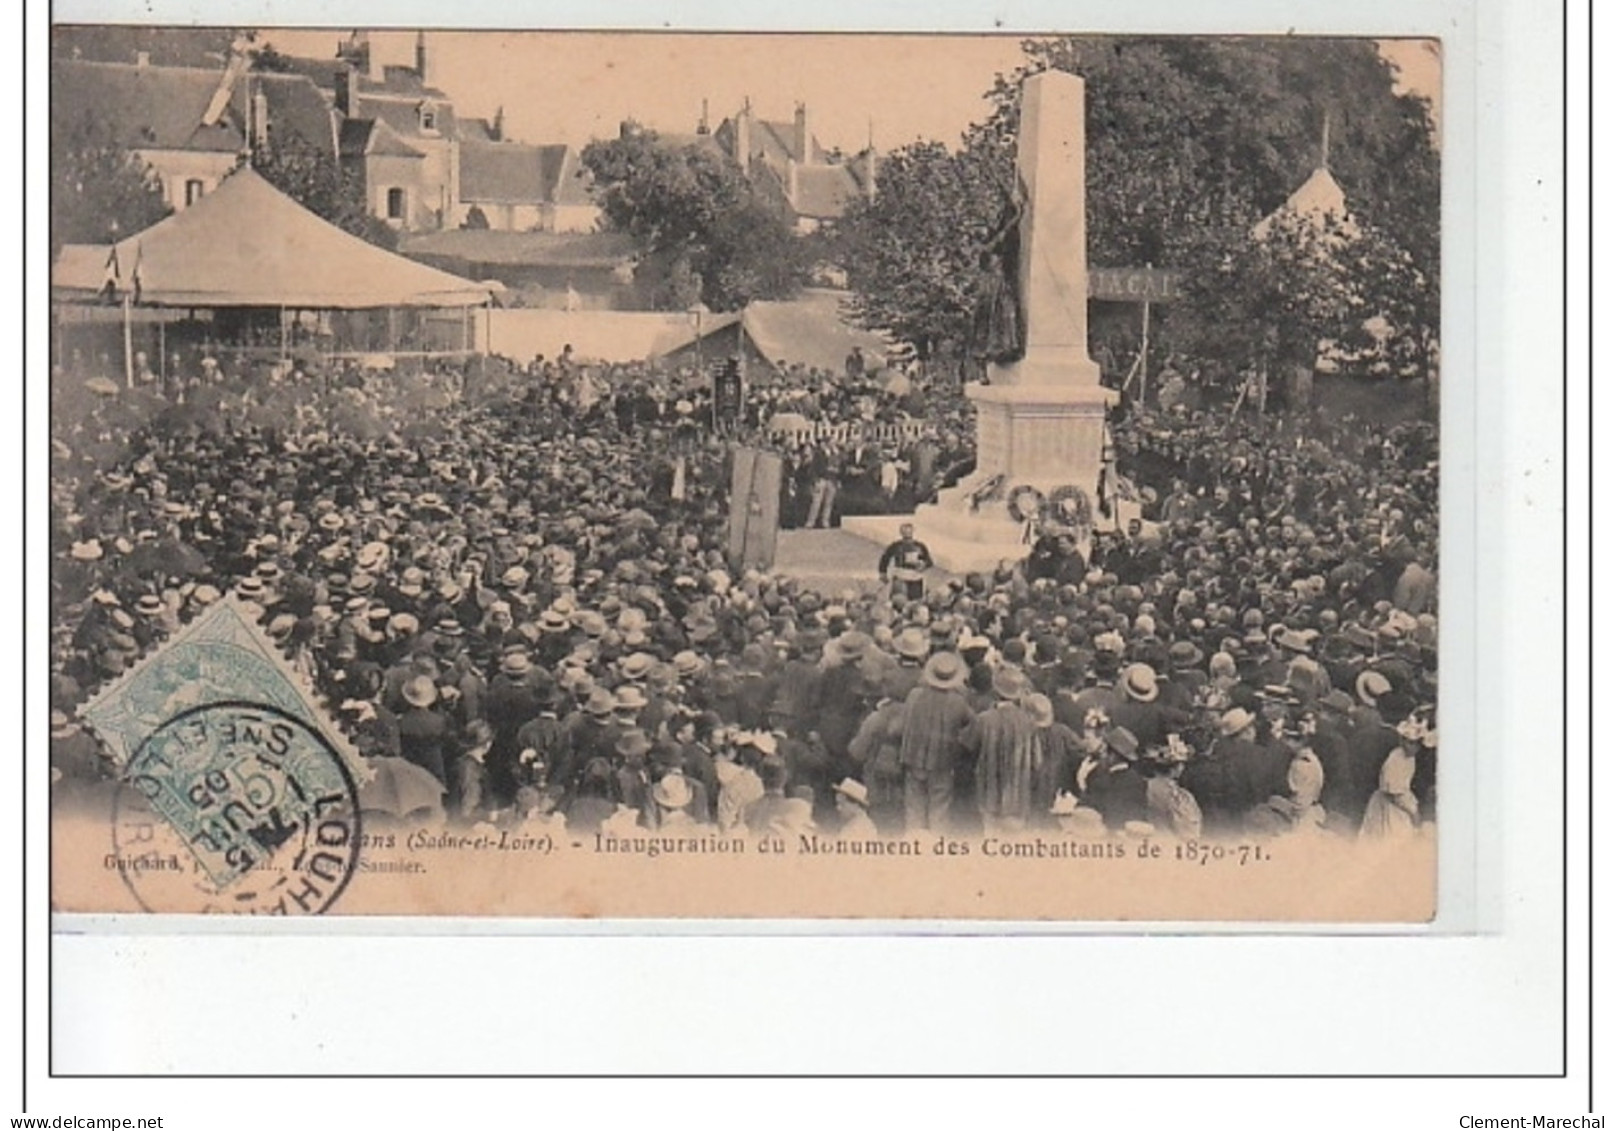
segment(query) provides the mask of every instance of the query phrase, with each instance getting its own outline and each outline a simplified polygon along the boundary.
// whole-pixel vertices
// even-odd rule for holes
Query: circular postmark
[[[249,701],[226,701],[190,708],[165,721],[140,744],[126,767],[113,802],[113,851],[104,863],[117,871],[142,908],[151,912],[309,915],[325,912],[341,894],[357,867],[361,839],[357,786],[339,754],[324,737],[299,718],[279,708]]]

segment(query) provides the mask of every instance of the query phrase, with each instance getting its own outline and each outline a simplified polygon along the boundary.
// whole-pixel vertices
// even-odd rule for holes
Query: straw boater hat
[[[653,800],[664,809],[679,810],[690,804],[694,795],[690,785],[682,772],[674,770],[666,774],[652,790]]]
[[[895,650],[899,656],[922,661],[930,652],[930,645],[925,633],[919,627],[908,627],[897,634],[894,640]]]
[[[145,594],[138,599],[135,607],[137,612],[146,617],[154,617],[159,615],[163,612],[165,607],[160,597],[154,594]]]
[[[1018,701],[1026,695],[1030,688],[1026,677],[1017,668],[1003,667],[994,673],[992,680],[992,689],[995,695],[1006,701]]]
[[[1040,693],[1034,693],[1026,697],[1025,706],[1033,717],[1035,725],[1040,728],[1045,728],[1051,726],[1055,720],[1052,702],[1047,696]]]
[[[1123,675],[1122,686],[1128,697],[1138,702],[1148,703],[1158,698],[1159,688],[1155,671],[1150,665],[1143,663],[1136,663],[1128,666]]]
[[[428,708],[435,702],[438,696],[435,684],[430,676],[420,675],[412,678],[405,683],[402,692],[403,698],[412,705],[419,708]]]
[[[1238,734],[1256,722],[1256,716],[1244,708],[1240,707],[1234,707],[1223,714],[1218,723],[1218,729],[1220,734],[1225,737],[1232,737]]]
[[[379,541],[372,541],[361,548],[356,559],[359,569],[367,573],[371,573],[384,566],[390,555],[390,550],[386,543]]]
[[[869,800],[868,790],[865,784],[849,777],[831,787],[836,794],[846,797],[863,808],[867,809]]]
[[[704,662],[698,654],[691,650],[684,650],[675,654],[672,661],[674,671],[679,677],[687,678],[699,674],[705,666]]]
[[[502,673],[512,676],[522,676],[532,670],[532,661],[526,652],[518,650],[506,653],[500,662],[500,669]]]
[[[653,748],[653,743],[643,731],[636,728],[625,731],[617,740],[615,746],[616,752],[625,757],[631,757],[649,752]]]
[[[861,658],[873,643],[870,637],[862,632],[852,631],[842,634],[831,641],[842,662],[852,662]]]
[[[921,678],[925,685],[938,690],[957,690],[963,686],[968,676],[968,671],[961,657],[954,652],[940,652],[930,657],[926,664]]]
[[[644,709],[649,703],[648,699],[642,690],[636,685],[628,684],[616,690],[614,697],[614,709],[626,711],[638,711]]]
[[[619,669],[624,678],[630,680],[639,680],[645,678],[654,666],[656,662],[653,656],[644,652],[635,652],[624,658],[619,665]]]
[[[1369,669],[1359,674],[1355,685],[1358,698],[1367,706],[1375,706],[1380,698],[1391,690],[1390,682],[1382,673]]]

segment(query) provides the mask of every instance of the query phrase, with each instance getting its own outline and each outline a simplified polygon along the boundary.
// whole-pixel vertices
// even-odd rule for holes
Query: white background
[[[1452,645],[1451,584],[1471,574],[1476,695],[1462,723],[1443,717],[1444,754],[1453,761],[1455,725],[1474,734],[1476,818],[1446,859],[1470,859],[1477,877],[1471,935],[1376,937],[393,937],[385,935],[57,935],[54,985],[47,980],[43,721],[44,583],[46,9],[28,10],[27,290],[0,308],[28,316],[27,464],[29,557],[26,654],[13,651],[7,686],[19,688],[23,654],[32,670],[28,758],[29,810],[27,1026],[10,1025],[0,1043],[27,1042],[29,1113],[166,1115],[168,1127],[265,1125],[356,1118],[396,1127],[440,1126],[507,1113],[540,1120],[748,1122],[948,1118],[950,1124],[1126,1119],[1148,1127],[1179,1119],[1289,1126],[1456,1126],[1460,1115],[1576,1114],[1587,1109],[1588,536],[1586,31],[1583,15],[1571,14],[1569,403],[1563,401],[1560,14],[1533,3],[1221,3],[1214,13],[1141,0],[1126,5],[825,2],[768,19],[738,3],[649,4],[523,12],[495,5],[78,2],[57,6],[56,19],[198,19],[216,23],[506,24],[1115,31],[1296,31],[1444,35],[1448,45],[1444,140],[1448,159],[1444,459],[1444,634]],[[1552,1074],[1568,1063],[1571,1080],[986,1081],[834,1083],[327,1081],[48,1080],[49,1052],[60,1066],[93,1064],[146,1072],[587,1073],[1225,1073]],[[1569,508],[1570,664],[1562,663],[1561,525]],[[0,1067],[0,1117],[18,1110],[20,1047]],[[1561,872],[1560,788],[1570,795],[1569,876]],[[0,907],[20,906],[19,870],[4,870]],[[1569,890],[1569,967],[1561,963],[1561,881]],[[4,74],[22,75],[19,41],[4,36]],[[1563,421],[1569,420],[1568,499],[1561,492]],[[19,433],[5,451],[23,452],[20,414],[3,413],[4,427]],[[53,990],[57,1047],[48,1047],[45,1021]]]

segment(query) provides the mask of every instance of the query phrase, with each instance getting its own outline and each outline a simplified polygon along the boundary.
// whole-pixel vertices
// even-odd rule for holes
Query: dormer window
[[[420,128],[423,133],[437,133],[437,112],[434,105],[427,103],[423,103],[418,110]]]

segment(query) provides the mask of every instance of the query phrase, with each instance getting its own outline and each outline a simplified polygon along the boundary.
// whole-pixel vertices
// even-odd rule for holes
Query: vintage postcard
[[[61,913],[611,918],[1426,923],[1437,911],[1441,44],[1394,38],[528,32],[57,25],[51,40],[51,903]]]

